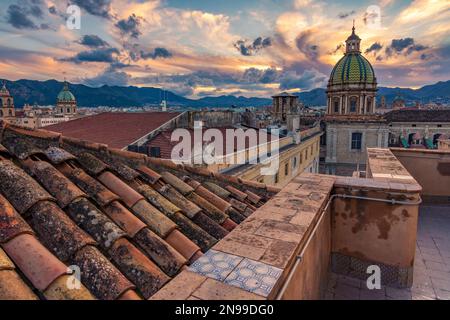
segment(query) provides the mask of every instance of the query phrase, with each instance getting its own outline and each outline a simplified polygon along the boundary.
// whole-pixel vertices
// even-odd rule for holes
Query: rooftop
[[[48,130],[61,133],[65,136],[74,138],[106,144],[112,148],[122,149],[126,147],[181,114],[177,112],[156,112],[134,113],[121,113],[123,112],[111,113],[108,112],[82,118],[46,127]]]
[[[280,189],[199,169],[112,148],[105,145],[67,137],[57,133],[43,130],[31,131],[1,123],[0,130],[0,275],[0,298],[32,299],[130,299],[149,298],[224,237],[276,193]],[[67,265],[77,265],[81,270],[82,289],[72,291],[67,288]]]

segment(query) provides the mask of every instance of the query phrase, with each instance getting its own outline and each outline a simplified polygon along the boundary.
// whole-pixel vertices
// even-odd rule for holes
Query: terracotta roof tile
[[[70,153],[65,150],[58,147],[48,147],[44,152],[46,156],[51,162],[52,164],[56,165],[67,161],[70,160],[76,159],[76,157]]]
[[[95,300],[95,298],[89,291],[85,286],[80,283],[75,283],[76,279],[71,275],[63,275],[54,281],[43,293],[44,297],[48,300]],[[68,284],[69,283],[74,285],[70,287],[66,284]]]
[[[20,214],[24,214],[31,207],[39,201],[46,200],[52,200],[53,198],[40,185],[21,169],[16,166],[12,161],[5,160],[0,162],[0,186],[0,190]]]
[[[166,171],[161,173],[161,175],[166,182],[167,183],[171,185],[176,189],[183,195],[185,196],[191,194],[194,190],[191,186],[186,183],[179,178],[174,175]]]
[[[103,162],[93,155],[87,152],[83,152],[78,155],[77,159],[78,161],[86,172],[91,175],[96,176],[107,169],[108,169],[108,165]]]
[[[105,206],[112,202],[120,199],[120,197],[112,192],[102,184],[87,174],[81,169],[73,169],[75,170],[70,169],[69,177],[79,188],[85,192],[92,198],[101,206]],[[61,170],[61,167],[58,168]],[[65,171],[62,172],[65,173]]]
[[[0,194],[0,244],[8,241],[21,234],[27,233],[33,235],[34,233],[30,227],[25,221],[17,212],[7,200]]]
[[[0,300],[38,300],[38,298],[14,270],[4,270],[0,272]]]
[[[242,201],[244,201],[248,196],[247,194],[231,186],[227,186],[226,189],[235,197],[239,200]]]
[[[66,211],[74,221],[91,235],[102,248],[107,249],[111,247],[118,239],[125,237],[126,233],[115,224],[109,217],[99,210],[86,198],[79,198],[68,205]]]
[[[47,250],[34,236],[27,234],[22,234],[1,245],[8,255],[33,285],[35,287],[39,290],[43,291],[55,280],[62,275],[67,273],[67,267]]]
[[[127,232],[128,236],[133,237],[140,231],[146,227],[146,224],[143,222],[117,201],[113,201],[113,202],[109,204],[103,208],[104,212],[120,227],[126,232]]]
[[[31,223],[33,228],[39,236],[40,241],[46,245],[57,257],[63,261],[67,261],[79,250],[83,247],[89,244],[95,244],[95,241],[75,224],[55,203],[47,201],[43,201],[38,203],[29,210],[32,217]]]
[[[2,124],[3,135],[0,141],[8,150],[0,149],[0,168],[0,242],[4,246],[27,235],[33,243],[20,257],[27,263],[17,260],[16,266],[20,272],[16,272],[11,265],[4,262],[0,273],[8,272],[8,283],[16,283],[17,288],[22,287],[22,297],[31,291],[25,283],[40,291],[39,297],[49,299],[134,299],[147,298],[156,293],[169,281],[223,238],[251,213],[273,195],[268,187],[213,173],[204,169],[175,164],[169,160],[150,158],[144,155],[110,148],[104,144],[66,137],[42,130],[30,131]],[[45,262],[51,267],[53,262],[65,267],[64,272],[50,281],[47,274],[31,274],[32,264],[39,260],[32,255],[42,251],[52,258]],[[64,284],[74,279],[66,273],[66,267],[61,261],[80,267],[82,284],[81,291],[68,291]],[[20,292],[4,290],[0,287],[0,295],[21,296]],[[19,256],[10,253],[5,246],[7,253],[13,260]],[[30,227],[19,214],[25,214]],[[225,190],[233,186],[232,192]],[[240,212],[232,204],[244,211]],[[23,282],[21,277],[29,278]]]
[[[103,172],[97,179],[102,182],[110,190],[116,194],[120,196],[121,200],[129,207],[133,207],[136,203],[144,198],[142,195],[141,195],[112,173],[110,172]]]
[[[146,166],[141,165],[136,169],[141,173],[141,177],[146,181],[151,184],[155,184],[161,177],[161,175],[160,175],[151,169]]]
[[[32,174],[46,189],[51,195],[55,197],[59,205],[63,208],[76,199],[85,196],[85,193],[83,192],[73,183],[59,171],[49,163],[44,161],[35,161],[29,160],[23,163],[30,170]]]
[[[189,260],[196,252],[200,250],[200,248],[194,244],[185,237],[182,233],[177,230],[174,230],[169,234],[165,240],[173,247],[179,252],[187,259]]]
[[[157,235],[147,228],[141,230],[137,233],[133,239],[140,247],[166,274],[170,276],[174,276],[178,273],[182,266],[186,264],[186,259],[175,249]]]
[[[71,262],[80,267],[81,273],[81,280],[98,299],[112,300],[116,299],[127,290],[134,289],[135,286],[107,259],[94,247],[89,245],[84,247],[75,254],[74,258]]]
[[[5,270],[11,270],[15,269],[15,267],[13,263],[8,257],[4,251],[0,248],[0,271]]]
[[[80,139],[103,143],[115,148],[123,148],[149,133],[180,114],[179,113],[171,112],[121,113],[104,113],[46,127],[50,130],[62,133],[63,135]]]
[[[132,211],[144,222],[148,225],[150,229],[161,237],[164,238],[173,230],[176,228],[176,224],[164,215],[157,209],[145,200],[143,199],[139,201],[132,207]]]
[[[136,285],[138,290],[142,293],[145,298],[148,298],[159,290],[170,278],[167,276],[152,262],[133,245],[126,239],[123,238],[116,241],[110,250],[112,259],[120,268],[129,279]]]

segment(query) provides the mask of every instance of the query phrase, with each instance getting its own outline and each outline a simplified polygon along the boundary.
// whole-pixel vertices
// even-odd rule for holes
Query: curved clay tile
[[[27,234],[22,234],[7,242],[1,245],[3,248],[15,264],[33,285],[36,288],[41,291],[45,290],[52,282],[62,275],[67,273],[67,267],[44,247],[34,236]]]
[[[242,201],[244,201],[248,196],[247,194],[231,186],[227,186],[226,189],[235,197],[239,200]]]
[[[66,211],[77,224],[79,226],[93,237],[102,248],[107,249],[109,248],[119,239],[126,236],[126,233],[115,224],[107,215],[100,211],[86,198],[79,198],[67,206]]]
[[[12,162],[7,160],[0,161],[0,189],[8,200],[20,214],[24,214],[27,210],[38,202],[44,200],[52,200],[53,198],[40,185],[21,169]]]
[[[121,200],[130,208],[134,205],[139,201],[143,199],[143,196],[141,195],[112,173],[107,171],[101,174],[98,178],[98,180],[108,187],[111,191],[120,196]]]
[[[155,184],[161,177],[161,175],[160,175],[151,169],[146,166],[140,166],[136,169],[141,173],[141,177],[147,182],[151,184]]]
[[[95,300],[95,298],[83,284],[79,283],[74,283],[74,281],[79,281],[74,279],[72,275],[63,275],[54,281],[43,293],[44,297],[48,300]],[[80,287],[76,287],[68,286],[68,284],[72,284]]]
[[[240,223],[245,220],[246,216],[245,216],[238,211],[238,210],[233,207],[230,207],[227,211],[227,213],[231,219],[235,222],[239,224]]]
[[[101,206],[105,206],[112,202],[120,199],[120,197],[112,192],[107,188],[96,180],[87,174],[81,169],[75,169],[70,172],[69,177],[79,188],[85,192],[92,198]]]
[[[194,222],[198,225],[204,230],[217,239],[221,239],[227,235],[228,231],[216,222],[210,218],[202,212],[200,212],[191,220]]]
[[[30,226],[26,223],[24,219],[20,216],[8,201],[0,194],[0,244],[8,241],[17,236],[21,234],[27,233],[33,235],[34,233]]]
[[[128,290],[120,296],[117,300],[142,300],[142,298],[133,290]]]
[[[78,155],[77,159],[78,161],[86,172],[91,175],[96,176],[98,175],[109,168],[109,166],[99,159],[93,155],[87,152],[83,152]]]
[[[79,250],[85,246],[91,244],[95,244],[94,240],[74,223],[54,202],[44,201],[38,203],[29,210],[32,216],[32,225],[39,237],[42,243],[45,244],[47,248],[51,249],[62,261],[66,261],[71,257]]]
[[[193,187],[186,183],[176,176],[166,171],[161,173],[161,175],[166,183],[170,184],[172,186],[183,195],[185,196],[190,194],[194,191]]]
[[[226,200],[227,199],[230,197],[231,193],[223,188],[214,183],[210,182],[204,182],[203,185],[209,190],[213,193]]]
[[[238,224],[236,223],[232,220],[228,218],[229,219],[226,219],[222,225],[222,227],[224,227],[227,231],[231,232]]]
[[[245,192],[248,196],[248,198],[247,199],[251,201],[254,205],[257,205],[262,199],[261,197],[254,193],[248,190],[245,191]]]
[[[106,162],[109,166],[111,170],[118,174],[119,176],[127,181],[131,181],[140,176],[140,173],[126,165],[121,162],[106,156],[101,156],[101,159]]]
[[[146,228],[146,224],[139,219],[119,202],[118,201],[114,201],[105,207],[103,207],[103,210],[109,217],[112,220],[121,228],[129,235],[127,236],[133,237],[140,231],[145,228]]]
[[[73,183],[58,170],[49,163],[44,161],[27,161],[23,164],[29,168],[35,177],[46,189],[51,195],[55,197],[59,205],[63,208],[65,207],[73,201],[78,198],[86,196],[87,195],[83,192]]]
[[[3,251],[0,246],[0,271],[5,270],[14,270],[15,268],[14,264],[13,263],[8,257],[4,251]]]
[[[218,223],[221,224],[229,217],[223,212],[209,202],[194,192],[187,196],[186,195],[187,199],[191,201],[203,209],[203,212],[209,217]]]
[[[177,227],[176,224],[144,199],[142,199],[135,204],[131,209],[140,219],[148,225],[150,229],[161,237],[164,238],[173,230]]]
[[[58,147],[48,147],[44,152],[49,161],[55,165],[71,160],[76,159],[76,157],[70,153],[65,150]]]
[[[192,258],[192,257],[196,252],[200,250],[201,249],[182,234],[182,233],[177,230],[174,230],[169,234],[165,240],[167,242],[173,247],[182,255],[188,260]]]
[[[0,272],[0,300],[38,300],[38,298],[14,270],[4,270]]]
[[[230,198],[230,204],[240,212],[243,213],[247,209],[248,205],[240,201],[233,198]]]
[[[179,208],[182,208],[183,212],[191,219],[200,212],[201,212],[201,208],[185,198],[185,197],[171,186],[167,184],[158,189],[158,192],[168,199]]]
[[[231,208],[231,204],[221,198],[204,187],[200,185],[196,190],[196,193],[207,200],[219,209],[225,212],[227,211],[230,206]]]
[[[151,203],[161,211],[166,214],[170,214],[181,211],[181,209],[176,206],[150,186],[143,184],[138,187],[137,190],[140,193]]]
[[[175,222],[184,235],[185,235],[201,248],[204,252],[208,249],[217,242],[217,240],[197,225],[181,212],[181,210],[167,199],[151,187],[147,185],[142,185],[138,187],[138,191],[146,197],[149,202],[157,208],[169,218]]]
[[[148,256],[168,275],[172,277],[176,275],[183,265],[185,265],[187,261],[181,254],[149,229],[145,228],[138,232],[133,239]]]
[[[119,268],[136,286],[145,298],[148,298],[155,293],[166,283],[170,280],[170,277],[164,274],[160,269],[132,244],[126,239],[122,238],[122,239],[117,240],[109,251],[113,260]]]
[[[81,281],[98,299],[115,300],[128,290],[136,288],[110,261],[100,253],[98,249],[89,245],[79,250],[71,261],[71,263],[78,266],[81,271]]]

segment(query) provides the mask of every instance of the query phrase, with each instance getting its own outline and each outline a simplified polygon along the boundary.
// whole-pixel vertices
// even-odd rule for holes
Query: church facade
[[[408,148],[424,148],[433,149],[437,148],[438,140],[450,136],[450,110],[420,110],[408,108],[400,108],[383,114],[377,113],[376,106],[377,80],[374,69],[370,63],[361,53],[361,39],[357,36],[353,27],[352,33],[346,41],[346,51],[344,55],[337,63],[331,73],[327,88],[327,109],[324,121],[325,139],[325,161],[322,165],[322,171],[329,174],[350,175],[356,170],[364,171],[366,160],[366,149],[371,147],[386,148],[392,146]]]

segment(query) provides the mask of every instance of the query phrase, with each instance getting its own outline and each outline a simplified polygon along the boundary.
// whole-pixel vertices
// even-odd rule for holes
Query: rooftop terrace
[[[110,148],[105,145],[66,137],[45,130],[29,131],[2,124],[0,128],[0,261],[0,299],[25,299],[297,299],[341,298],[340,284],[344,278],[360,287],[357,296],[362,298],[361,287],[367,278],[367,267],[374,264],[380,267],[384,296],[392,297],[388,290],[402,294],[431,286],[435,297],[442,298],[448,293],[448,256],[447,233],[449,212],[445,204],[437,211],[421,205],[421,197],[444,202],[445,184],[436,189],[428,182],[424,170],[440,183],[448,183],[448,151],[368,149],[366,178],[302,174],[281,190],[270,186],[138,154]],[[78,290],[69,290],[65,285],[69,276],[66,265],[80,266],[82,287]],[[414,151],[422,166],[413,166]]]

